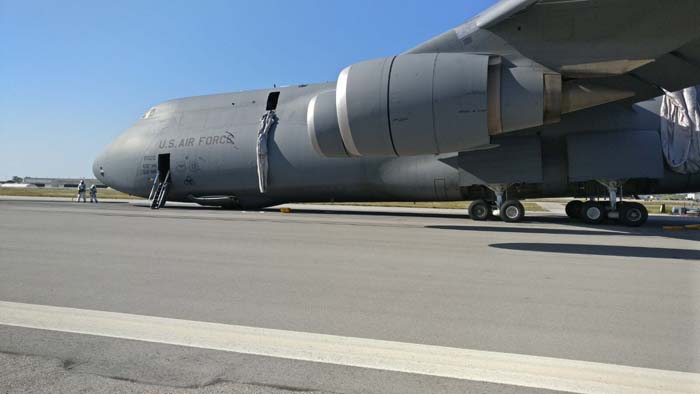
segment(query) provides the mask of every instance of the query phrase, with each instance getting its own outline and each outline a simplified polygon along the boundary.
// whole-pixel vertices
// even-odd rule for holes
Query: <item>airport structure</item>
[[[96,179],[74,178],[42,178],[28,177],[22,178],[18,177],[14,177],[12,182],[3,183],[4,187],[14,187],[11,185],[27,185],[27,187],[46,188],[77,188],[81,179],[83,179],[87,185],[94,185],[99,188],[108,188],[102,182]]]

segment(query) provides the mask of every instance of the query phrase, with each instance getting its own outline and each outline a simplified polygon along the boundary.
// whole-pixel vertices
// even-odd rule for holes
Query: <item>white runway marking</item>
[[[0,302],[0,324],[4,325],[150,342],[322,363],[467,380],[578,393],[644,394],[649,393],[700,393],[700,374],[678,372],[560,359],[385,341],[201,322],[79,309],[4,302]]]

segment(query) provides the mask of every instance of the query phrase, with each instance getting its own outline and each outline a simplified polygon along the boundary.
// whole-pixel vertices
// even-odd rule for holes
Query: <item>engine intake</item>
[[[337,116],[336,103],[336,92],[334,90],[321,93],[312,99],[308,106],[307,119],[307,125],[311,141],[314,148],[322,156],[331,158],[336,157],[350,157],[342,140]]]

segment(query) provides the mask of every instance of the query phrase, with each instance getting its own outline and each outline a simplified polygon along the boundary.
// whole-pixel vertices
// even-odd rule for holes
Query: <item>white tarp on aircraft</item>
[[[269,135],[273,127],[277,120],[277,117],[274,111],[269,111],[262,116],[257,141],[257,165],[259,185],[259,189],[261,193],[266,193],[268,184],[268,141]]]
[[[698,96],[699,87],[691,87],[677,92],[667,92],[663,98],[661,109],[661,134],[664,153],[667,162],[673,171],[683,174],[700,173],[700,103]]]

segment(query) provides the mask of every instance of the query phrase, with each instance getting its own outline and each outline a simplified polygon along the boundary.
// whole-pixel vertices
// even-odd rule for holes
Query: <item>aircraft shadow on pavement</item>
[[[367,216],[404,217],[431,218],[461,219],[462,220],[468,219],[468,215],[429,213],[419,212],[421,213],[401,212],[357,211],[351,210],[340,210],[336,209],[330,210],[308,209],[294,209],[293,213],[309,214],[347,216]],[[279,212],[279,209],[264,209],[265,212]]]
[[[567,229],[539,228],[525,227],[521,225],[517,225],[520,227],[480,226],[460,226],[438,225],[425,226],[430,229],[451,230],[482,232],[513,233],[528,234],[562,235],[578,235],[589,236],[594,235],[599,236],[624,235],[622,236],[633,235],[637,235],[621,232],[605,231],[587,230]]]
[[[494,221],[494,226],[458,225],[429,225],[424,227],[430,229],[510,233],[558,235],[611,236],[659,236],[677,239],[700,240],[700,231],[688,231],[672,232],[662,231],[661,227],[688,224],[695,224],[700,222],[696,220],[682,220],[685,218],[676,218],[656,217],[650,220],[649,224],[640,228],[630,228],[619,225],[594,226],[572,221],[564,216],[528,216],[525,223],[521,223],[514,226]],[[315,208],[305,209],[293,209],[294,214],[347,216],[431,218],[436,219],[451,219],[461,222],[469,220],[468,215],[448,214],[419,212],[415,213],[407,212],[358,211],[350,209],[345,210],[336,207],[328,210]],[[170,205],[167,209],[187,211],[228,211],[220,207],[186,206]],[[558,224],[566,227],[552,228],[539,228],[527,227],[531,224]],[[260,211],[274,213],[280,212],[278,208],[267,208]]]
[[[555,235],[609,236],[654,236],[677,239],[696,240],[700,241],[700,231],[664,231],[663,226],[680,226],[699,223],[698,221],[690,220],[682,220],[685,218],[652,218],[648,224],[642,227],[636,228],[627,227],[620,224],[608,224],[600,226],[586,224],[571,220],[565,217],[553,217],[528,217],[526,222],[515,225],[507,225],[503,223],[490,226],[462,225],[436,225],[426,226],[426,228],[449,230],[483,232],[508,233]],[[557,224],[561,226],[554,228],[530,227],[529,224]]]
[[[574,254],[594,256],[611,256],[643,258],[686,260],[700,261],[700,250],[662,248],[650,247],[617,246],[609,245],[573,244],[535,243],[503,243],[499,244],[493,244],[489,246],[498,249],[518,251],[540,252],[566,254]]]
[[[379,216],[402,217],[431,218],[468,219],[468,215],[442,214],[422,213],[398,212],[360,211],[336,209],[336,208],[327,210],[319,209],[302,209],[294,208],[293,213],[297,214],[320,215],[353,216]],[[189,206],[167,205],[166,210],[197,211],[201,212],[206,211],[213,211],[224,212],[228,211],[249,212],[260,212],[279,213],[279,208],[266,208],[258,210],[231,210],[219,207],[197,206]],[[148,208],[145,205],[141,207]]]

